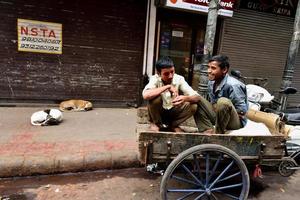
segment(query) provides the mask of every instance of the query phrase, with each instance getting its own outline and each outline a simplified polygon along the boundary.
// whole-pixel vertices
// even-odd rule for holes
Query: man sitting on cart
[[[197,109],[197,103],[200,99],[200,95],[190,87],[183,77],[175,73],[174,62],[168,57],[163,57],[157,61],[156,66],[155,65],[157,74],[153,75],[150,79],[148,84],[145,87],[143,91],[143,98],[148,101],[148,111],[150,123],[150,130],[155,131],[166,130],[170,130],[176,132],[182,132],[179,125],[190,117],[193,116]]]
[[[223,55],[216,55],[211,58],[208,63],[208,94],[210,101],[210,103],[202,97],[201,98],[198,104],[198,109],[195,115],[195,119],[199,132],[214,133],[220,134],[224,134],[226,130],[234,130],[239,129],[245,126],[247,121],[245,115],[248,110],[248,105],[246,87],[243,83],[236,79],[232,77],[228,74],[229,68],[230,66],[228,57]],[[215,125],[215,128],[212,126]]]

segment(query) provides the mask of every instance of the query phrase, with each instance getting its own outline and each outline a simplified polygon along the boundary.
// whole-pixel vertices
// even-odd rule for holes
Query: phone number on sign
[[[33,49],[41,50],[54,51],[59,51],[59,47],[50,46],[42,45],[25,44],[21,44],[20,48]]]

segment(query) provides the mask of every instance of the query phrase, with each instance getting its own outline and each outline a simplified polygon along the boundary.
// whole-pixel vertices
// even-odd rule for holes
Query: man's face
[[[212,81],[217,81],[217,82],[222,80],[228,71],[228,68],[226,67],[223,69],[220,68],[219,63],[220,62],[214,61],[208,63],[208,79]]]
[[[162,80],[165,84],[171,84],[172,82],[173,77],[175,72],[175,68],[173,67],[169,68],[165,68],[161,69],[161,73],[159,74]]]

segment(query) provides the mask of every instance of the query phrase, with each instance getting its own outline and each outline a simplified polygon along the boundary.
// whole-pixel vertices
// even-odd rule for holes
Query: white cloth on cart
[[[259,123],[252,121],[248,119],[247,122],[246,126],[240,129],[227,131],[229,135],[248,135],[252,136],[263,135],[272,135],[267,126],[263,123]]]

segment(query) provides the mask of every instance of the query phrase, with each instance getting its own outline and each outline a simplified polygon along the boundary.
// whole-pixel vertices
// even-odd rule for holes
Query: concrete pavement
[[[0,107],[0,177],[21,176],[39,174],[46,174],[101,169],[110,169],[139,166],[136,127],[137,109],[132,108],[128,109],[122,108],[99,108],[86,112],[63,112],[63,121],[60,125],[52,126],[32,126],[30,123],[30,118],[33,112],[49,108],[56,108],[58,107]]]

